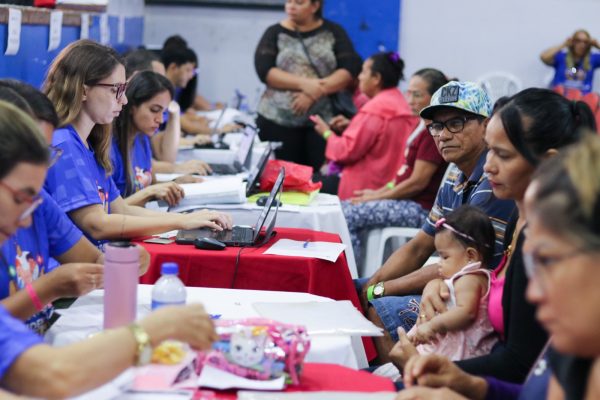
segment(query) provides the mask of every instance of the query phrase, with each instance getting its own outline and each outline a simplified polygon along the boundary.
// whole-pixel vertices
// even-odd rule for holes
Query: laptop
[[[196,238],[209,237],[217,240],[223,243],[227,246],[236,247],[246,247],[258,244],[260,233],[275,203],[275,212],[267,228],[262,244],[269,240],[272,235],[280,202],[274,200],[278,194],[281,198],[282,189],[285,176],[285,169],[281,168],[277,179],[262,210],[254,227],[242,226],[235,226],[230,230],[216,231],[206,228],[190,230],[180,230],[177,235],[176,239],[176,243],[181,244],[193,244]]]
[[[257,131],[250,127],[246,127],[243,132],[243,136],[240,141],[238,150],[234,157],[234,159],[227,163],[208,163],[214,174],[221,175],[237,174],[241,172],[250,170],[251,164],[251,157],[252,149]]]
[[[227,108],[227,104],[225,104],[221,110],[217,119],[215,122],[210,134],[211,142],[204,144],[195,144],[194,147],[198,149],[229,149],[229,145],[224,142],[224,134],[219,133],[219,127]]]
[[[247,180],[246,195],[248,197],[258,192],[258,190],[260,179],[265,168],[272,151],[270,144],[267,144],[264,151],[259,160],[255,168],[250,172]]]

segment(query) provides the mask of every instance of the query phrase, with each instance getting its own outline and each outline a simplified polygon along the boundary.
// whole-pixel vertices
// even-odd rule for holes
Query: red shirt
[[[399,168],[405,161],[404,152],[406,140],[418,124],[419,118],[413,115],[401,92],[396,88],[383,90],[364,105],[341,136],[331,135],[327,142],[326,157],[344,166],[338,192],[340,199],[344,200],[353,196],[355,190],[364,189],[378,189],[393,179]]]
[[[442,157],[438,150],[432,137],[426,128],[421,131],[409,145],[407,151],[405,164],[399,169],[395,181],[395,185],[409,178],[413,171],[416,160],[420,160],[436,164],[438,167],[425,189],[411,199],[419,204],[426,210],[430,210],[432,207],[442,180],[448,165]]]

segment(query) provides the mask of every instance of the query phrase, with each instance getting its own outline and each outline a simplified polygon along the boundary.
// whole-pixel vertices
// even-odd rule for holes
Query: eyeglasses
[[[48,145],[50,155],[49,160],[50,158],[49,164],[49,168],[53,166],[63,154],[63,149],[57,147],[52,145]]]
[[[430,134],[434,137],[440,136],[445,127],[449,132],[454,134],[462,132],[466,123],[470,120],[478,120],[481,118],[477,116],[464,116],[460,117],[455,117],[445,121],[434,121],[426,126]]]
[[[25,203],[27,203],[30,205],[20,214],[19,220],[21,221],[29,217],[37,208],[43,201],[43,199],[39,193],[35,195],[31,195],[23,191],[19,191],[14,189],[3,181],[0,181],[0,185],[9,191],[13,196],[13,201],[18,205]]]
[[[545,289],[545,283],[549,269],[554,265],[564,261],[568,259],[576,257],[590,251],[582,249],[578,249],[562,255],[550,256],[542,256],[537,251],[529,252],[523,252],[523,260],[525,272],[528,279],[535,279],[541,289]]]
[[[111,84],[99,83],[91,84],[91,86],[97,86],[109,88],[115,90],[116,94],[116,99],[118,100],[122,97],[126,90],[128,83],[129,82],[124,82],[126,83],[117,83]]]

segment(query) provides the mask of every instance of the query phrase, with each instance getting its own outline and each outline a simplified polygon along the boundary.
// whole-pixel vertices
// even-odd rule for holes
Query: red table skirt
[[[276,228],[277,233],[265,246],[248,248],[228,247],[224,250],[200,250],[191,245],[170,244],[166,245],[138,242],[151,254],[151,262],[148,272],[140,278],[140,283],[153,285],[160,276],[160,265],[165,262],[176,262],[179,266],[179,276],[186,286],[300,292],[304,292],[339,300],[349,300],[361,311],[361,306],[349,270],[344,252],[335,263],[313,258],[294,257],[263,254],[265,250],[281,238],[303,241],[341,242],[339,235],[303,229],[287,228]],[[372,359],[376,353],[371,340],[365,340],[365,350],[368,358]],[[236,269],[236,259],[241,250],[239,261]]]
[[[332,364],[306,363],[301,378],[301,383],[297,386],[290,386],[283,391],[290,392],[333,391],[366,392],[394,392],[395,388],[391,380],[370,374],[366,372],[353,370],[349,368]],[[195,399],[236,399],[236,391],[230,391],[214,392],[202,390],[195,397]]]

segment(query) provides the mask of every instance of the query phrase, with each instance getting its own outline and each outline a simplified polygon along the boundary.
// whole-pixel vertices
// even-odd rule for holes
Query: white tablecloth
[[[254,317],[260,316],[251,305],[256,302],[327,302],[332,300],[327,298],[305,293],[201,288],[187,287],[187,303],[202,303],[209,314],[221,314],[221,319],[234,319]],[[68,309],[58,311],[64,313],[45,335],[46,342],[58,346],[75,342],[101,330],[103,321],[103,290],[97,290],[80,298]],[[333,363],[356,369],[366,367],[366,357],[359,337],[353,338],[346,336],[313,336],[311,338],[311,348],[306,358],[307,362]],[[150,311],[152,285],[138,285],[138,319]]]

